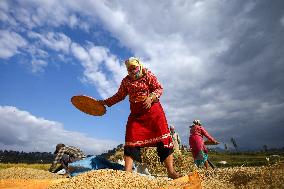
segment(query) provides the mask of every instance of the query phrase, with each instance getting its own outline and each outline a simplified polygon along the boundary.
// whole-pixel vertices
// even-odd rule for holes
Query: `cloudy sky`
[[[284,2],[280,0],[269,1],[263,0],[248,0],[244,1],[234,0],[162,0],[148,1],[114,0],[104,1],[86,0],[82,2],[74,0],[0,0],[0,149],[31,151],[53,151],[56,144],[60,142],[80,147],[88,154],[99,154],[124,142],[125,125],[129,112],[129,102],[126,100],[107,109],[107,114],[101,117],[90,116],[75,109],[69,101],[73,95],[84,94],[99,99],[107,98],[114,94],[126,72],[123,62],[128,57],[137,56],[158,78],[165,89],[161,99],[169,124],[173,124],[181,136],[183,144],[188,144],[188,127],[194,119],[200,119],[207,131],[222,143],[218,146],[223,147],[225,142],[230,146],[230,138],[235,138],[240,149],[260,149],[264,145],[270,147],[284,147],[284,10]]]

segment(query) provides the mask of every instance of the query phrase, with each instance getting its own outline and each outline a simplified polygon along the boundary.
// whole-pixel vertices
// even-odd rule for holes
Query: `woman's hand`
[[[208,140],[203,142],[205,143],[203,144],[208,145],[217,145],[221,143],[215,140]]]
[[[217,145],[221,143],[217,141],[216,141],[213,142]]]
[[[99,103],[105,106],[106,104],[104,100],[98,100]]]
[[[150,96],[148,96],[143,103],[143,107],[146,109],[149,109],[150,108],[153,101],[153,98]]]

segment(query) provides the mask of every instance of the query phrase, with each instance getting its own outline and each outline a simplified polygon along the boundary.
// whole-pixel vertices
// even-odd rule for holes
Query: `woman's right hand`
[[[143,107],[146,109],[152,108],[151,107],[153,100],[151,97],[147,97],[143,103]]]
[[[106,105],[105,101],[103,100],[98,100],[98,102],[104,106]]]

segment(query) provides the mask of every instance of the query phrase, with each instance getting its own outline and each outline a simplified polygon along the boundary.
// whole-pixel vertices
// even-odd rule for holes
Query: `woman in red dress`
[[[127,171],[132,171],[133,160],[140,162],[142,161],[140,151],[141,147],[157,147],[158,156],[160,157],[160,161],[164,163],[167,169],[169,177],[174,179],[180,177],[180,176],[175,170],[173,166],[173,143],[168,126],[164,111],[159,101],[159,99],[163,91],[163,89],[160,83],[152,72],[144,67],[138,59],[132,57],[125,61],[125,64],[128,72],[127,76],[123,78],[117,93],[105,100],[101,100],[101,102],[109,107],[125,99],[127,95],[129,96],[130,106],[130,114],[127,121],[124,151],[125,169]]]

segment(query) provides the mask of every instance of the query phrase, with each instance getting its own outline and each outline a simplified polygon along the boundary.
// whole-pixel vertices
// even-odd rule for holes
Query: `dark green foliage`
[[[39,163],[45,164],[46,163],[51,163],[54,159],[54,155],[50,152],[27,152],[11,151],[3,150],[5,151],[0,150],[0,163],[26,163],[30,164]]]

